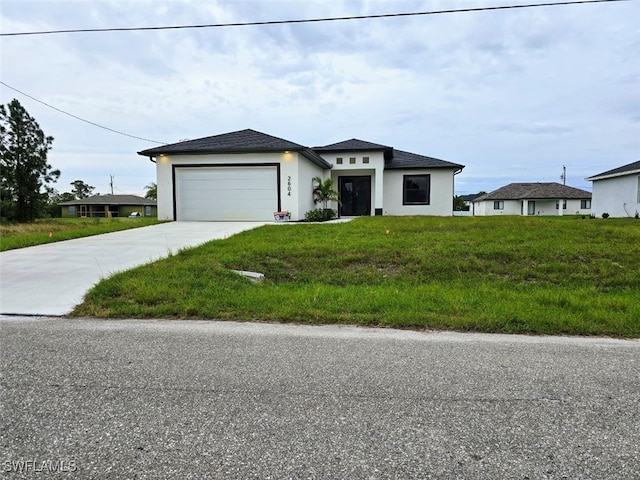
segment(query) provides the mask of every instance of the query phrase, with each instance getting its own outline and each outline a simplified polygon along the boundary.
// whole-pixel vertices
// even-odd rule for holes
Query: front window
[[[563,210],[566,210],[567,206],[567,201],[565,200],[563,200]],[[559,200],[556,200],[556,210],[560,209],[559,208]]]
[[[494,201],[494,210],[503,210],[504,208],[504,201]]]
[[[403,205],[430,205],[430,174],[425,174],[423,175],[403,175]]]
[[[590,209],[591,207],[591,199],[585,199],[581,200],[581,209]]]
[[[68,209],[68,214],[70,217],[74,217],[77,215],[76,210],[76,206],[69,206]]]

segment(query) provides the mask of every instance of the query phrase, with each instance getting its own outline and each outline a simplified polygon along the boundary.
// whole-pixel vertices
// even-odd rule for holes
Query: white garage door
[[[176,168],[176,208],[177,220],[196,221],[266,221],[273,220],[273,213],[278,210],[277,166],[238,166],[228,167],[184,167]]]

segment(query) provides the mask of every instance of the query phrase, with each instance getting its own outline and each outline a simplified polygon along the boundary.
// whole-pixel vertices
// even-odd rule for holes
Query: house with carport
[[[593,199],[592,212],[599,217],[604,213],[608,214],[612,217],[634,217],[640,214],[640,160],[632,163],[606,171],[585,179],[593,182]]]
[[[451,216],[455,174],[462,172],[463,165],[400,150],[388,146],[357,139],[353,139],[322,146],[310,147],[249,129],[156,147],[138,152],[156,164],[158,203],[158,218],[185,221],[272,221],[275,212],[288,211],[292,221],[304,219],[306,212],[316,208],[313,199],[313,178],[333,179],[341,201],[332,205],[342,217],[377,215],[426,215]]]
[[[591,193],[587,191],[554,182],[538,183],[512,183],[478,197],[474,201],[474,215],[482,216],[501,215],[555,215],[574,214],[591,215]]]

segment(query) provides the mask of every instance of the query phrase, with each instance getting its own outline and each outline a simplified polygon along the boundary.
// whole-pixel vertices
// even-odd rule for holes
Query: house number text
[[[292,185],[291,176],[288,176],[287,185],[287,195],[290,196],[291,196]]]

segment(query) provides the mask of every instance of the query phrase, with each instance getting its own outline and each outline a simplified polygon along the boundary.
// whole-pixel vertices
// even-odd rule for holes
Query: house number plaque
[[[291,196],[292,185],[291,176],[288,176],[287,185],[287,195],[290,196]]]

